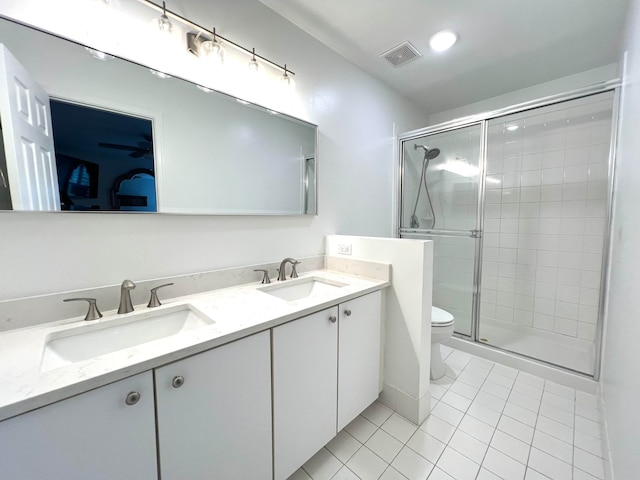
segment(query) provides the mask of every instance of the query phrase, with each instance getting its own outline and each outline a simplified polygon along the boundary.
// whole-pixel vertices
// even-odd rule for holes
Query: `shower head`
[[[431,149],[426,146],[422,145],[414,144],[414,149],[417,150],[418,148],[422,148],[425,152],[425,158],[429,160],[435,159],[440,153],[440,149],[438,148],[431,148]]]

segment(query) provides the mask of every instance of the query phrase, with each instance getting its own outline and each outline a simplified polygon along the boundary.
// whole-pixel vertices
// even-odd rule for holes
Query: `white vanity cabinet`
[[[339,305],[338,378],[338,404],[337,431],[341,430],[377,399],[379,392],[380,372],[381,292],[377,291]]]
[[[0,422],[0,478],[15,480],[45,479],[50,480],[106,480],[132,478],[143,480],[157,480],[153,379],[151,372],[145,372]]]
[[[218,478],[227,480],[272,479],[271,376],[270,331],[265,331],[159,368],[155,369],[158,441],[160,464],[160,475],[163,480]]]
[[[323,446],[336,435],[337,393],[337,371],[338,307],[334,307],[273,328],[273,363],[274,473],[274,480],[283,480],[287,478]]]
[[[381,296],[379,291],[274,328],[272,341],[273,377],[274,480],[284,480],[336,435],[339,431],[377,398],[379,385]]]

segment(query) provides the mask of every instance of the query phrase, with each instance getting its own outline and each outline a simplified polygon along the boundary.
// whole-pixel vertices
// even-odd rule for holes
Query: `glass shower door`
[[[479,252],[479,234],[481,227],[478,211],[482,173],[481,150],[483,133],[481,123],[402,139],[402,179],[400,237],[405,238],[426,239],[434,241],[433,305],[449,312],[455,317],[455,332],[471,337],[477,291],[476,257]]]
[[[479,340],[489,345],[593,376],[598,343],[598,327],[607,225],[610,139],[612,134],[613,92],[605,92],[496,118],[488,122],[481,303],[479,322]]]

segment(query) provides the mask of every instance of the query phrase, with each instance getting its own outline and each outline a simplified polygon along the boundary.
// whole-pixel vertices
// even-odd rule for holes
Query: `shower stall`
[[[617,103],[616,83],[609,83],[407,133],[399,136],[400,166],[399,237],[429,239],[434,242],[433,304],[454,314],[456,336],[589,376],[598,378],[612,193]]]

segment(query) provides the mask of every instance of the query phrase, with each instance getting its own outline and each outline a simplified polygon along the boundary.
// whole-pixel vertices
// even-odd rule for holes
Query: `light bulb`
[[[252,57],[249,63],[248,64],[248,68],[250,72],[256,74],[259,70],[259,65],[255,56],[255,47],[252,51]]]
[[[280,82],[281,86],[287,89],[294,89],[295,87],[295,82],[293,78],[290,74],[287,69],[286,65],[285,63],[284,73],[280,78]]]
[[[223,63],[224,55],[224,50],[222,44],[215,37],[214,39],[202,42],[199,48],[199,57],[206,60],[212,60],[218,63]]]
[[[158,20],[157,24],[160,31],[165,34],[171,34],[173,30],[173,25],[166,14],[166,5],[163,1],[163,12]]]

